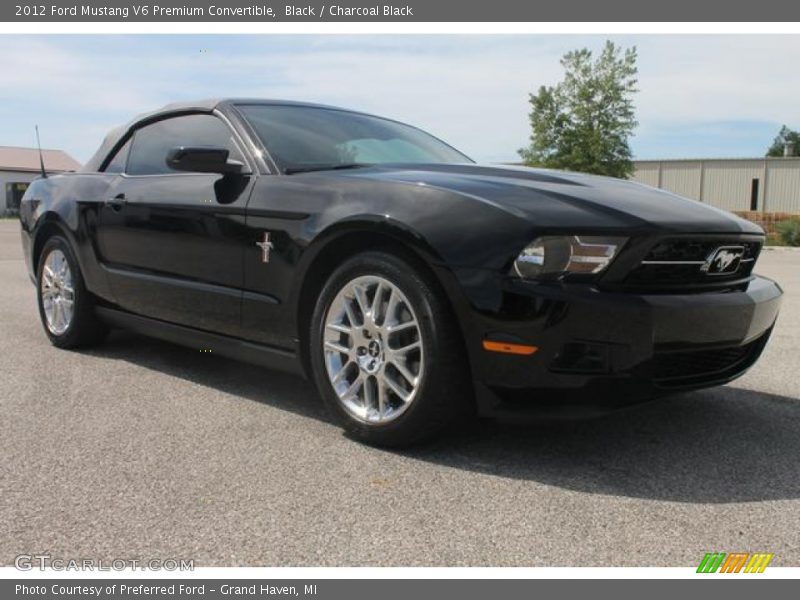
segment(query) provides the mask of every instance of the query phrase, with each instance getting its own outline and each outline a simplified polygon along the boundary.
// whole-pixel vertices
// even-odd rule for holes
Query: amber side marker
[[[486,351],[503,353],[521,355],[533,355],[538,349],[538,347],[529,345],[511,343],[488,340],[483,340],[483,347]]]

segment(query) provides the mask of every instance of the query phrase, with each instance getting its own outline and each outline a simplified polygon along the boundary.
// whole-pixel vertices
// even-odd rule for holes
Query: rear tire
[[[66,349],[88,347],[102,341],[107,333],[107,328],[97,317],[94,311],[95,300],[86,287],[77,261],[68,242],[62,237],[57,235],[52,237],[45,243],[38,262],[37,279],[37,295],[40,316],[44,330],[53,345]]]
[[[386,252],[370,251],[351,258],[333,273],[323,288],[312,316],[308,348],[315,383],[330,412],[352,437],[371,445],[390,447],[407,446],[430,439],[468,414],[472,403],[472,390],[461,337],[454,318],[432,279],[408,262]]]

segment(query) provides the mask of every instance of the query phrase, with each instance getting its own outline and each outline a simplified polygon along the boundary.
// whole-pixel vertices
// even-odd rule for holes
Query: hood
[[[534,222],[538,227],[558,229],[564,227],[657,230],[673,232],[714,233],[764,233],[758,226],[725,211],[658,189],[631,181],[569,172],[527,168],[445,164],[441,165],[385,165],[343,172],[341,176],[429,186],[437,189],[459,194],[496,207],[521,218]]]

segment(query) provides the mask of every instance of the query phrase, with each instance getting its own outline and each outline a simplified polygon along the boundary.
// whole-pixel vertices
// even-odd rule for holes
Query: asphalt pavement
[[[33,288],[24,270],[17,221],[0,222],[0,564],[12,564],[17,554],[47,553],[59,558],[188,558],[198,566],[624,566],[694,566],[708,551],[774,552],[773,566],[800,566],[800,250],[765,250],[756,271],[779,281],[786,293],[778,325],[762,359],[749,373],[729,386],[691,393],[597,420],[512,426],[488,424],[411,451],[382,451],[352,442],[330,423],[311,385],[303,380],[126,333],[114,333],[102,348],[74,353],[51,347],[40,327]]]

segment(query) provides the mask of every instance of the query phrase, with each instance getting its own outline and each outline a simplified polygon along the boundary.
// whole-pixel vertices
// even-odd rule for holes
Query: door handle
[[[105,205],[109,207],[116,212],[120,211],[126,204],[125,195],[121,193],[106,201]]]

